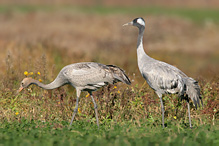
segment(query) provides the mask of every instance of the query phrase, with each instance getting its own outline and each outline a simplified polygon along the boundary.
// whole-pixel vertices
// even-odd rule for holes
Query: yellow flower
[[[42,79],[39,79],[39,82],[42,82]]]
[[[177,119],[177,117],[175,116],[172,118]]]
[[[39,75],[42,73],[38,72],[36,73]]]
[[[60,102],[57,103],[60,104]]]
[[[31,72],[27,75],[33,75],[33,72]]]
[[[118,88],[116,87],[118,86],[114,86],[114,89]]]
[[[120,93],[119,89],[117,92],[120,94]]]
[[[28,76],[28,72],[26,70],[24,73],[25,76]]]
[[[90,94],[89,93],[85,96],[88,97],[89,97]]]
[[[78,113],[81,113],[80,108],[78,108]]]
[[[16,112],[15,115],[18,115],[19,113],[20,112]]]

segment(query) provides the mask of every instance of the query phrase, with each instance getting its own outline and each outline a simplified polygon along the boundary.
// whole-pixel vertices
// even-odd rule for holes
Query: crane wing
[[[69,81],[73,85],[78,87],[93,86],[103,86],[107,84],[108,83],[113,83],[113,81],[109,79],[113,77],[112,76],[107,69],[108,67],[105,65],[97,63],[91,62],[85,62],[83,63],[78,63],[69,65],[64,68],[63,69],[63,74]]]
[[[142,72],[143,77],[147,80],[147,82],[155,91],[159,91],[163,94],[164,93],[174,93],[183,92],[184,81],[184,77],[187,77],[184,73],[177,68],[164,62],[158,61],[159,62],[154,62],[151,66],[149,70],[147,66],[147,68],[143,69],[143,74]]]

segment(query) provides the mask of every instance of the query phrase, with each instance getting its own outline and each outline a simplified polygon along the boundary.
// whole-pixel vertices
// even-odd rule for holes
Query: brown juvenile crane
[[[48,84],[44,84],[34,79],[30,78],[24,78],[21,83],[20,87],[18,91],[20,92],[22,89],[27,87],[32,84],[34,84],[44,89],[53,89],[57,88],[66,84],[69,84],[76,88],[76,96],[77,94],[76,106],[74,110],[73,114],[69,127],[71,126],[75,116],[78,110],[79,96],[80,98],[81,91],[88,91],[92,99],[94,106],[96,118],[96,120],[98,128],[99,128],[99,124],[97,106],[93,97],[92,92],[103,86],[107,85],[108,84],[113,84],[117,82],[122,82],[127,84],[130,85],[131,83],[128,77],[123,70],[116,66],[112,65],[106,65],[98,63],[92,62],[84,62],[80,63],[77,63],[68,65],[63,68],[62,69],[54,81]]]
[[[193,78],[189,77],[180,70],[177,68],[171,65],[161,61],[156,60],[148,56],[145,52],[143,46],[143,36],[145,28],[145,23],[144,19],[140,17],[141,18],[137,18],[130,22],[123,25],[123,26],[130,25],[135,26],[139,29],[139,33],[137,43],[137,51],[138,67],[142,75],[149,85],[156,93],[160,99],[161,104],[162,118],[162,124],[164,129],[164,108],[162,99],[162,95],[167,93],[171,94],[178,93],[180,98],[186,100],[187,102],[190,128],[192,128],[191,122],[190,111],[189,98],[192,100],[195,105],[195,107],[200,106],[200,100],[203,105],[202,100],[200,94],[200,88],[197,81],[196,82]]]

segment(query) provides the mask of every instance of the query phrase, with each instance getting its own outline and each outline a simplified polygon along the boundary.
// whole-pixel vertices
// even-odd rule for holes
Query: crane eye
[[[24,85],[23,81],[22,84],[21,82],[22,86]]]

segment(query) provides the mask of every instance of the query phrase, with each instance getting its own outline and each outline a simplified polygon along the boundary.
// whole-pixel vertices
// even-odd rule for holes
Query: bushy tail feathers
[[[107,65],[113,73],[113,75],[115,79],[120,81],[129,85],[131,84],[131,82],[127,75],[126,76],[125,71],[118,67],[113,65]]]
[[[197,81],[196,81],[192,78],[188,77],[190,78],[187,78],[186,85],[186,93],[191,100],[192,100],[197,110],[197,104],[200,108],[200,100],[203,107],[203,103],[200,93],[200,88]]]

